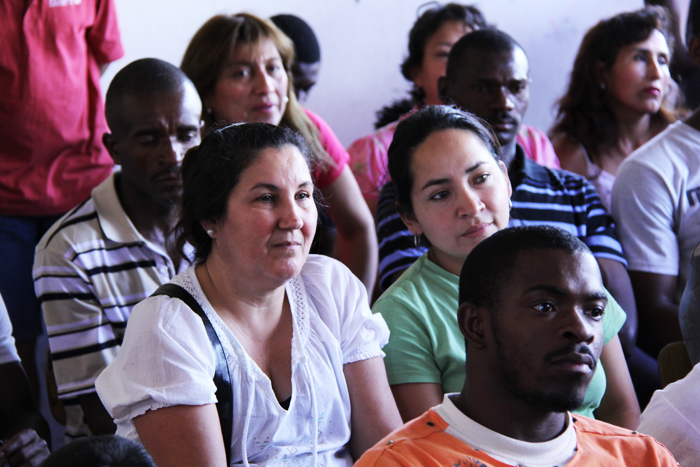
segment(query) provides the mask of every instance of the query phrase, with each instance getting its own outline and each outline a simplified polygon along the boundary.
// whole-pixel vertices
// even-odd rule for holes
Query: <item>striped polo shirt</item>
[[[516,155],[509,169],[509,176],[513,189],[509,226],[536,225],[553,225],[574,234],[586,243],[596,257],[612,259],[627,265],[621,245],[616,236],[613,219],[605,210],[593,185],[583,177],[566,171],[546,168],[525,157],[523,149],[518,145],[516,149]],[[380,286],[383,291],[390,285],[389,281],[392,275],[407,268],[428,250],[426,246],[416,246],[412,235],[395,210],[396,192],[394,184],[390,181],[383,187],[378,205],[377,228],[379,247],[379,266]]]
[[[115,185],[116,172],[94,189],[90,198],[58,220],[43,237],[37,247],[33,272],[36,293],[41,305],[48,333],[49,344],[59,395],[65,405],[68,417],[66,431],[67,437],[79,437],[87,434],[77,396],[95,392],[94,382],[103,369],[115,358],[123,339],[127,321],[133,307],[149,295],[160,285],[167,282],[178,273],[164,247],[149,242],[137,231],[125,212],[117,196]]]

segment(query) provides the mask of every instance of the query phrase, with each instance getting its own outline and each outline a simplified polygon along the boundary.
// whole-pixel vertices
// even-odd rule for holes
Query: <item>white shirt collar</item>
[[[116,189],[116,177],[119,172],[115,171],[103,182],[92,190],[91,194],[102,230],[107,238],[118,243],[141,243],[170,261],[170,257],[164,247],[151,242],[146,239],[139,233],[126,213],[118,197]],[[190,258],[194,258],[194,249],[187,242],[184,246],[184,253]],[[181,271],[185,266],[181,265]]]
[[[563,467],[574,457],[576,445],[576,434],[569,412],[566,418],[566,429],[557,437],[549,441],[538,443],[527,442],[508,437],[487,428],[477,423],[468,417],[456,407],[450,398],[450,394],[445,394],[443,403],[435,408],[436,413],[449,425],[446,432],[474,448],[482,451],[499,461],[512,466],[535,467]]]

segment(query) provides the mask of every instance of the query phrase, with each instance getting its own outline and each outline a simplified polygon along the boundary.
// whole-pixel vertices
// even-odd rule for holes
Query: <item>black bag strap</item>
[[[192,295],[183,288],[175,284],[167,283],[160,286],[151,296],[165,295],[170,297],[179,299],[191,308],[202,320],[209,339],[216,355],[216,365],[215,374],[213,379],[216,387],[217,404],[216,404],[225,446],[227,465],[230,465],[231,459],[232,426],[233,406],[233,391],[229,369],[223,347],[209,319],[199,304]]]

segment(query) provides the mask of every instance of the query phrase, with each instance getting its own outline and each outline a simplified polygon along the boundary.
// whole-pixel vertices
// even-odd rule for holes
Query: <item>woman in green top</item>
[[[479,119],[468,113],[446,106],[430,106],[420,110],[399,125],[389,152],[389,171],[397,192],[397,211],[411,232],[430,245],[429,251],[401,276],[375,303],[373,310],[382,314],[391,331],[390,343],[385,347],[387,375],[404,422],[414,418],[441,402],[444,393],[461,391],[465,376],[465,344],[457,323],[459,273],[466,257],[481,240],[508,226],[511,188],[505,165],[499,160],[497,140]],[[617,333],[626,319],[625,313],[610,295],[603,319],[605,346],[582,407],[576,413],[596,418],[635,430],[639,422],[639,408]]]

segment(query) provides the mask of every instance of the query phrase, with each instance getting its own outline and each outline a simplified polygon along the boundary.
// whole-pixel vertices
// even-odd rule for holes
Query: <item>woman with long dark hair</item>
[[[562,167],[586,177],[596,186],[604,206],[610,211],[611,192],[617,170],[624,159],[632,152],[664,129],[677,118],[674,113],[666,104],[665,99],[672,85],[669,69],[673,47],[673,37],[669,32],[669,21],[666,11],[660,7],[649,7],[633,12],[623,13],[602,21],[588,31],[582,42],[575,60],[567,93],[559,100],[557,118],[550,135]]]

